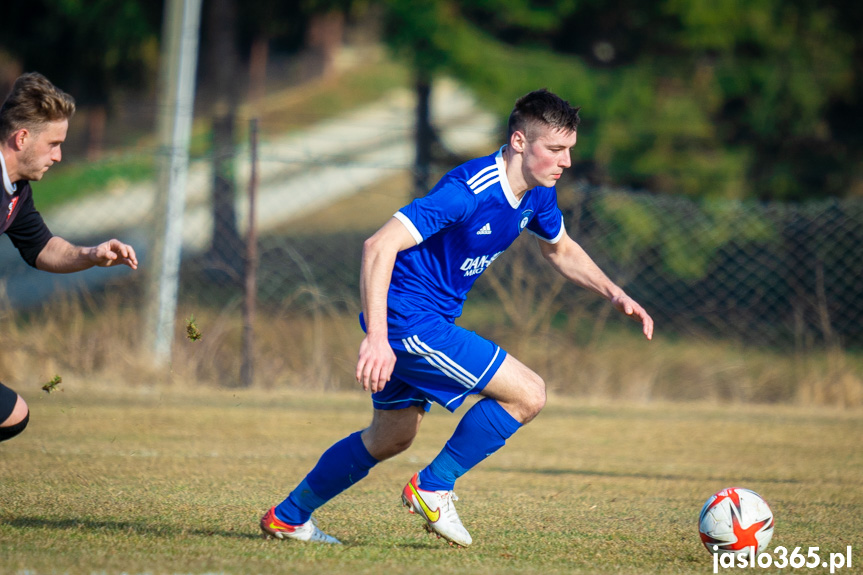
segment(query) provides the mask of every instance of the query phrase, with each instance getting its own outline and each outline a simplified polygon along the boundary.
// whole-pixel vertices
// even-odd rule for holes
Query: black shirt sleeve
[[[31,266],[35,268],[38,255],[53,236],[39,213],[35,208],[32,195],[28,194],[26,198],[22,198],[22,203],[12,224],[5,232],[10,238],[13,244],[18,250],[24,260]]]

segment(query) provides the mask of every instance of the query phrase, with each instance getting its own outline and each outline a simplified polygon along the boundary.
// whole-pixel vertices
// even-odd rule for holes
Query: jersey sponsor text
[[[485,255],[474,258],[468,257],[459,268],[464,272],[465,277],[481,274],[502,252],[500,251],[492,255]]]

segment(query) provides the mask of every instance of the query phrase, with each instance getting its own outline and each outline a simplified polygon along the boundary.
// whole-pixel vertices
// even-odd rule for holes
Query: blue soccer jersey
[[[470,161],[452,170],[425,196],[415,200],[394,214],[407,228],[417,242],[416,246],[400,252],[395,262],[388,298],[388,308],[398,317],[435,313],[451,321],[460,316],[467,294],[479,276],[516,238],[525,229],[547,242],[556,243],[565,234],[562,215],[558,207],[555,188],[534,187],[517,200],[506,177],[502,148],[497,153]]]

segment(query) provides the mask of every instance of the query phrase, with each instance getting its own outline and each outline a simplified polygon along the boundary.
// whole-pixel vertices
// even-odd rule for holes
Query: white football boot
[[[459,500],[453,491],[431,491],[420,489],[418,485],[418,474],[415,474],[403,489],[402,498],[403,505],[412,513],[421,516],[424,520],[426,530],[437,535],[458,546],[466,547],[472,544],[472,537],[463,525],[455,508],[454,501]]]
[[[265,535],[265,538],[274,537],[278,539],[293,539],[301,541],[309,542],[333,544],[341,544],[341,542],[332,536],[328,535],[318,528],[313,518],[300,525],[290,525],[280,520],[275,514],[275,508],[273,507],[261,518],[260,525],[261,529]]]

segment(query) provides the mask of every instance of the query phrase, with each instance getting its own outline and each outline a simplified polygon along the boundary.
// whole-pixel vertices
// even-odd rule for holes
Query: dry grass
[[[443,573],[506,574],[539,573],[709,573],[712,561],[697,539],[696,518],[703,501],[716,490],[736,483],[756,490],[769,500],[778,521],[773,546],[820,546],[822,553],[843,551],[850,544],[858,555],[863,504],[860,412],[805,408],[656,403],[649,405],[613,404],[554,396],[538,419],[517,433],[503,449],[458,482],[460,514],[476,539],[473,548],[456,551],[424,535],[417,520],[398,507],[398,493],[407,478],[437,453],[459,419],[436,409],[428,417],[411,450],[375,468],[367,479],[317,512],[320,524],[347,544],[336,548],[260,540],[256,521],[266,508],[279,502],[333,441],[369,423],[369,400],[362,392],[326,394],[290,391],[192,389],[160,386],[129,387],[116,380],[67,383],[63,393],[25,392],[34,416],[24,435],[0,446],[4,502],[0,511],[0,573],[249,573],[282,572],[288,564],[292,573],[425,573],[431,563]]]
[[[647,343],[632,324],[607,329],[603,337],[586,345],[577,342],[577,335],[565,328],[544,328],[527,337],[503,322],[499,315],[479,304],[469,305],[463,324],[497,341],[543,376],[554,393],[600,399],[620,399],[631,402],[682,401],[815,405],[855,408],[863,406],[863,357],[839,350],[813,351],[805,355],[784,354],[726,342],[657,339]],[[166,383],[181,387],[238,387],[240,369],[241,319],[238,306],[216,310],[182,307],[177,314],[180,319],[194,314],[204,337],[197,341],[186,339],[183,319],[178,320],[170,373],[154,370],[141,344],[139,310],[115,295],[99,300],[70,296],[22,318],[7,308],[3,313],[4,329],[0,335],[0,372],[5,382],[17,389],[35,389],[59,373],[67,383],[109,379],[130,386]],[[363,335],[357,323],[356,309],[343,312],[325,304],[311,311],[288,306],[260,311],[255,328],[255,386],[266,389],[344,390],[354,388],[353,372],[358,345]]]
[[[572,331],[545,328],[527,338],[506,325],[482,326],[477,319],[466,323],[491,337],[543,375],[551,389],[560,393],[591,397],[641,402],[661,400],[813,405],[828,405],[851,408],[863,407],[863,357],[858,353],[839,350],[813,350],[802,354],[785,353],[732,342],[699,339],[669,340],[658,335],[654,341],[646,342],[637,327],[628,324],[612,329],[597,341],[581,345]]]
[[[523,310],[476,298],[469,300],[461,324],[496,341],[544,377],[552,392],[592,399],[620,399],[631,402],[688,401],[814,405],[856,408],[863,406],[863,354],[838,350],[812,350],[803,354],[783,353],[735,343],[694,338],[670,339],[659,326],[655,341],[645,341],[634,324],[585,310],[569,309],[566,324],[551,327],[554,308],[542,309],[542,302],[522,314]],[[58,373],[67,382],[82,383],[92,380],[110,380],[128,386],[168,384],[178,387],[238,387],[242,328],[239,301],[218,309],[186,302],[178,310],[171,372],[155,370],[142,346],[139,297],[133,294],[125,298],[110,290],[106,296],[67,296],[23,317],[0,300],[0,378],[17,389],[36,389]],[[309,309],[287,299],[279,305],[260,309],[255,327],[255,386],[264,389],[346,390],[355,388],[353,376],[358,345],[363,335],[357,323],[358,301],[339,302],[339,308],[324,299]],[[296,235],[350,231],[370,234],[409,199],[410,176],[403,174],[294,222],[287,231]],[[203,338],[194,342],[185,338],[185,319],[194,314]],[[543,291],[532,285],[510,297],[521,306]],[[533,313],[543,313],[541,322],[532,321]]]

